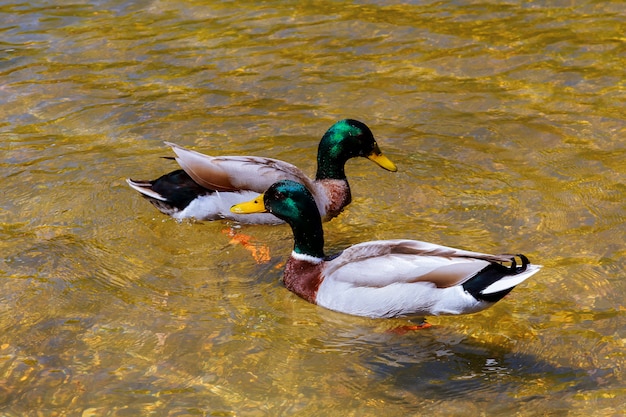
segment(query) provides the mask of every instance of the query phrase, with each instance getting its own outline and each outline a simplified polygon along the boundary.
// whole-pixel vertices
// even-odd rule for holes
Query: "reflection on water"
[[[624,412],[625,171],[623,4],[619,2],[412,2],[406,5],[377,2],[265,3],[243,7],[229,3],[106,0],[93,3],[7,3],[0,6],[0,137],[2,192],[0,209],[0,409],[3,415],[242,415],[412,415],[520,414],[618,415]],[[325,226],[329,253],[360,241],[403,236],[487,252],[522,251],[545,268],[492,309],[473,316],[428,318],[433,327],[401,335],[393,330],[407,320],[368,320],[330,312],[305,303],[282,287],[280,271],[293,242],[287,227],[240,226],[223,222],[177,222],[161,215],[125,185],[124,177],[154,178],[175,168],[163,139],[212,154],[255,154],[289,160],[313,174],[318,139],[333,122],[346,116],[364,120],[400,171],[391,176],[360,160],[347,164],[354,200],[345,213]],[[257,260],[252,255],[256,248],[268,248]],[[243,234],[254,240],[241,246]]]

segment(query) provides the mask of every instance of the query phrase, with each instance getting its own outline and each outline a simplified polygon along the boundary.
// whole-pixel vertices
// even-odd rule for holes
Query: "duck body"
[[[404,316],[451,315],[474,313],[489,307],[538,270],[538,266],[525,264],[524,257],[520,267],[503,265],[512,262],[512,256],[496,256],[471,252],[414,240],[383,240],[363,243],[351,246],[330,260],[311,259],[294,252],[287,262],[284,277],[285,286],[308,301],[331,310],[362,316],[384,318]]]
[[[171,172],[153,181],[138,181],[127,179],[128,184],[146,198],[161,212],[179,220],[191,218],[199,220],[213,220],[226,219],[249,224],[281,224],[282,220],[268,213],[259,213],[248,215],[239,215],[229,211],[233,205],[247,201],[256,197],[264,190],[272,184],[272,178],[295,178],[306,185],[316,196],[316,201],[321,212],[325,214],[324,220],[329,220],[338,215],[351,200],[350,188],[347,180],[324,179],[315,182],[304,176],[297,177],[289,172],[298,173],[298,171],[287,171],[285,167],[295,167],[284,162],[267,158],[247,157],[245,164],[242,157],[210,157],[199,154],[204,158],[212,158],[211,163],[219,168],[221,162],[245,165],[249,175],[254,179],[240,189],[226,190],[217,186],[201,185],[182,169]],[[181,161],[187,159],[185,152],[194,152],[176,146],[182,156]],[[255,176],[249,173],[254,169],[262,172]],[[231,175],[237,176],[236,169],[230,169]],[[270,182],[264,189],[263,182]],[[191,169],[190,165],[185,165],[187,169]],[[265,170],[266,166],[274,169]],[[195,178],[202,178],[197,173]]]
[[[324,222],[338,215],[351,201],[351,194],[344,167],[348,159],[359,156],[366,157],[387,170],[396,171],[395,165],[382,154],[369,128],[361,122],[348,119],[335,123],[323,136],[318,148],[318,167],[315,179],[310,178],[294,165],[277,159],[252,156],[210,156],[193,151],[172,143],[166,142],[176,154],[176,160],[182,169],[172,172],[152,181],[127,180],[128,184],[139,192],[163,213],[178,219],[191,218],[202,220],[230,219],[244,223],[265,224],[283,223],[281,219],[266,213],[259,213],[252,216],[240,216],[229,210],[232,205],[254,198],[278,181],[286,179],[302,183],[313,196]]]
[[[362,243],[349,247],[334,257],[325,257],[323,250],[323,231],[319,214],[313,216],[316,208],[312,198],[301,185],[288,181],[281,181],[272,186],[263,196],[263,208],[285,220],[292,228],[294,235],[294,249],[286,265],[283,279],[286,287],[307,301],[335,311],[366,317],[385,318],[405,316],[452,315],[475,313],[491,306],[508,294],[514,287],[536,273],[540,267],[531,264],[524,255],[492,255],[458,249],[415,240],[381,240]],[[244,203],[232,208],[240,213],[253,212],[260,202],[257,197],[256,202]]]

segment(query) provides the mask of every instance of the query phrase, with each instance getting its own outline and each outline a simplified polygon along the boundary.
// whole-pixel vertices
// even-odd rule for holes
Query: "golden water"
[[[626,236],[625,10],[621,1],[417,1],[402,5],[381,1],[263,2],[151,1],[105,0],[97,2],[0,2],[0,388],[1,416],[49,416],[208,415],[228,416],[587,415],[614,416],[626,412],[625,344]],[[152,179],[175,168],[163,139],[212,154],[255,154],[289,160],[313,174],[317,141],[334,120],[355,117],[370,125],[383,151],[400,167],[397,174],[382,171],[366,160],[350,161],[347,168],[355,199],[344,214],[325,226],[328,253],[367,239],[407,237],[486,252],[522,252],[545,268],[492,309],[472,316],[428,318],[433,328],[402,335],[388,332],[406,320],[370,320],[329,312],[302,301],[281,286],[281,266],[292,246],[288,227],[240,226],[226,222],[178,223],[160,214],[125,184],[124,178]],[[271,251],[269,262],[257,264],[248,249],[231,242],[229,234],[248,235]]]

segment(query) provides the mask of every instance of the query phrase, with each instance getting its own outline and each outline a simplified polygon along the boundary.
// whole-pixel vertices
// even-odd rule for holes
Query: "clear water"
[[[0,2],[0,360],[0,414],[7,416],[193,416],[277,416],[536,415],[613,416],[625,413],[626,159],[624,8],[622,1],[418,1],[396,4],[381,1],[263,2],[151,1],[106,1]],[[369,320],[330,312],[306,303],[281,286],[281,267],[293,244],[288,227],[241,226],[226,222],[178,222],[163,216],[125,185],[124,178],[152,179],[175,168],[164,139],[211,154],[253,154],[286,159],[313,174],[317,141],[332,123],[347,116],[365,121],[372,129],[383,151],[399,166],[399,173],[387,173],[365,160],[350,161],[347,170],[354,196],[353,205],[325,227],[328,253],[367,239],[407,237],[483,252],[523,252],[545,268],[492,309],[472,316],[427,318],[433,328],[399,335],[388,330],[407,324],[407,320]],[[252,237],[254,245],[269,250],[269,260],[259,263],[231,235]]]

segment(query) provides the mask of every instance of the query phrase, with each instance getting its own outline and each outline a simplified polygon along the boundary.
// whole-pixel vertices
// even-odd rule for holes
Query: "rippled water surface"
[[[4,416],[50,416],[207,415],[234,416],[581,415],[617,416],[626,411],[626,259],[626,85],[625,9],[622,1],[416,1],[399,4],[384,1],[250,2],[81,0],[75,1],[0,2],[0,412]],[[403,334],[389,332],[408,320],[371,320],[334,313],[308,304],[286,290],[280,282],[282,266],[293,244],[287,226],[244,226],[226,222],[177,222],[162,215],[126,185],[124,178],[153,179],[176,168],[164,139],[211,154],[254,154],[285,159],[313,174],[317,141],[332,123],[347,116],[365,121],[372,129],[382,149],[399,167],[397,174],[386,172],[363,159],[347,163],[354,199],[346,211],[325,226],[327,252],[366,240],[404,236],[483,252],[523,252],[545,268],[489,311],[464,317],[429,317],[432,328]],[[269,259],[256,261],[252,250],[269,250]],[[248,235],[255,246],[236,244]]]

